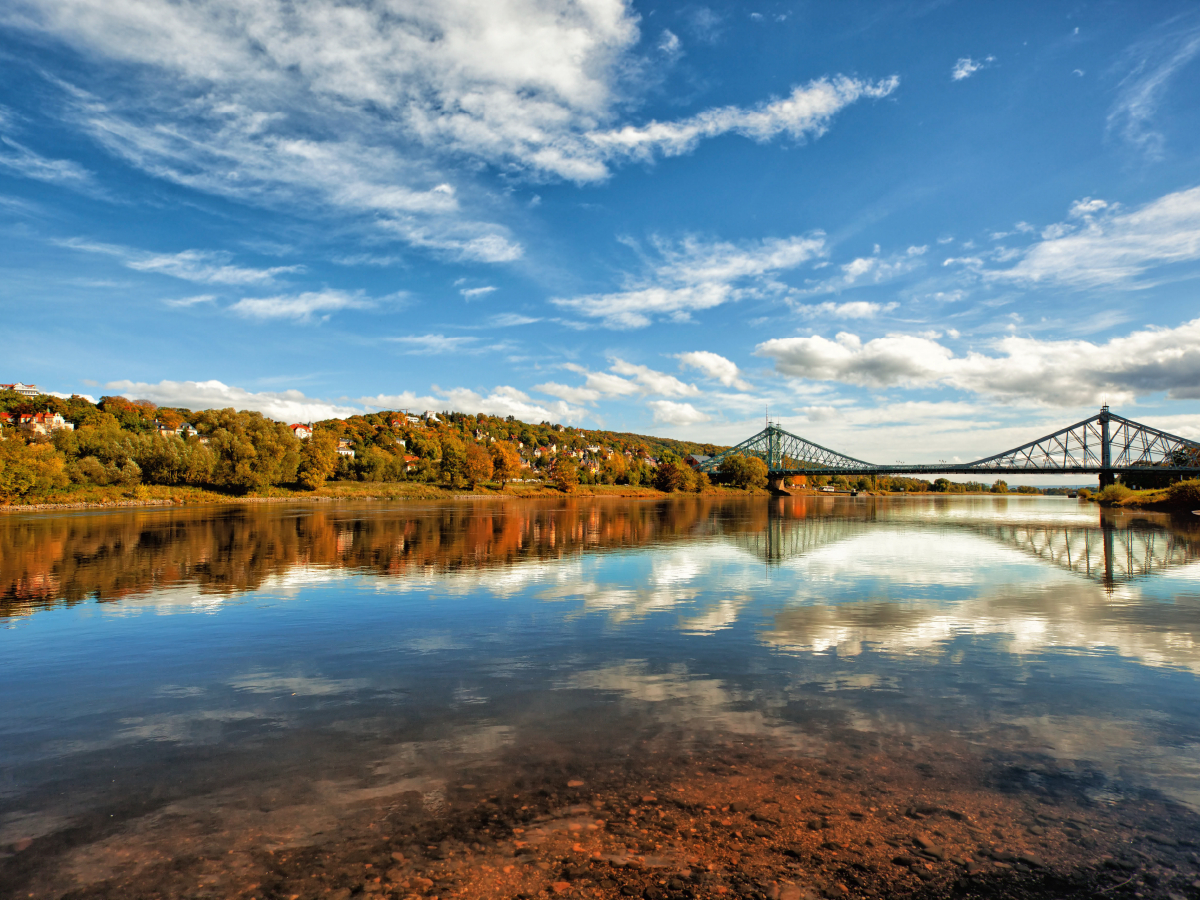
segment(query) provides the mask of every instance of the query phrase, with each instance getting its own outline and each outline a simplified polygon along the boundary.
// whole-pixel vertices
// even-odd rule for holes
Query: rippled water
[[[1118,515],[1063,498],[795,498],[782,499],[248,506],[0,517],[0,847],[0,887],[11,896],[537,896],[800,896],[960,891],[1185,896],[1195,893],[1200,844],[1200,518]]]

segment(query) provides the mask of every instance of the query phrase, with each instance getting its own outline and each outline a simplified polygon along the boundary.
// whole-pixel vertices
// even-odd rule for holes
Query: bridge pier
[[[1106,487],[1115,484],[1115,474],[1110,470],[1102,470],[1099,475],[1099,489],[1102,490]]]
[[[790,492],[785,487],[787,476],[781,475],[769,475],[768,480],[768,490],[775,495],[783,495],[790,496]]]

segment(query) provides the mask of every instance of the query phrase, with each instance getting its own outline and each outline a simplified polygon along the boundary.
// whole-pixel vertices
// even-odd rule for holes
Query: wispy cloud
[[[951,71],[951,80],[956,81],[965,80],[981,70],[988,67],[995,62],[995,57],[990,55],[980,60],[967,57],[958,59]]]
[[[483,287],[467,288],[460,289],[460,294],[468,300],[477,299],[488,295],[499,289],[494,286],[481,286]]]
[[[1177,399],[1200,399],[1200,318],[1173,328],[1147,328],[1099,344],[1082,340],[1042,340],[1013,336],[995,342],[995,356],[973,351],[959,357],[934,336],[890,335],[867,341],[844,331],[831,340],[820,336],[772,339],[756,346],[755,354],[773,360],[777,371],[788,376],[875,387],[945,385],[1004,400],[1037,402],[1049,406],[1071,406],[1102,401],[1123,402],[1162,391]]]
[[[824,278],[807,280],[803,288],[792,291],[791,296],[797,299],[845,291],[852,288],[885,283],[922,267],[928,249],[928,245],[913,245],[902,252],[880,255],[880,248],[876,246],[873,255],[856,258],[838,267],[838,274]]]
[[[1151,36],[1136,43],[1124,55],[1130,70],[1120,83],[1115,102],[1107,117],[1108,133],[1116,133],[1150,159],[1162,158],[1166,138],[1153,127],[1158,110],[1175,76],[1200,53],[1200,25],[1194,15],[1186,18],[1184,28],[1178,18],[1166,23]]]
[[[81,165],[69,160],[48,158],[5,136],[0,135],[0,167],[24,177],[79,190],[84,189],[90,192],[95,192],[97,188],[93,174]]]
[[[1067,220],[1050,226],[1042,231],[1042,239],[1023,251],[1018,262],[1009,269],[988,269],[986,276],[994,280],[1008,280],[1033,284],[1046,283],[1072,287],[1140,288],[1156,281],[1153,275],[1148,279],[1141,277],[1157,267],[1200,260],[1200,188],[1193,188],[1164,196],[1129,212],[1102,200],[1087,197],[1073,204]],[[983,259],[973,258],[975,267],[983,266]]]
[[[352,293],[335,290],[324,290],[290,295],[284,295],[262,298],[247,298],[240,300],[228,307],[233,313],[247,318],[264,319],[291,319],[297,321],[310,321],[314,318],[327,319],[332,312],[348,309],[366,309],[374,306],[374,302],[364,297],[360,292]]]
[[[626,277],[626,289],[617,292],[552,299],[556,304],[590,318],[597,318],[611,328],[638,328],[648,326],[656,317],[687,322],[692,313],[750,296],[783,293],[787,288],[773,279],[777,273],[793,269],[825,253],[824,235],[818,232],[811,235],[740,243],[712,242],[693,237],[674,243],[658,238],[652,240],[653,253],[647,261],[647,273]]]
[[[225,251],[206,251],[191,249],[175,253],[161,254],[75,238],[59,241],[61,245],[77,250],[116,257],[128,268],[135,271],[166,275],[195,283],[241,286],[271,284],[278,275],[302,272],[304,267],[299,265],[253,268],[230,264],[233,256]]]
[[[629,98],[646,88],[638,76],[639,16],[629,4],[613,2],[548,5],[537,0],[512,0],[503,4],[398,2],[348,7],[334,0],[287,4],[222,0],[121,2],[15,0],[11,26],[68,44],[83,59],[122,77],[93,79],[90,90],[62,83],[68,118],[108,150],[153,176],[221,196],[306,214],[339,212],[437,256],[491,262],[513,261],[525,252],[519,240],[495,220],[497,200],[470,172],[482,166],[537,180],[602,181],[616,165],[691,152],[700,141],[731,133],[761,142],[783,136],[798,141],[819,137],[848,105],[889,96],[899,84],[896,76],[875,80],[834,75],[794,87],[782,98],[712,109],[674,121],[628,122]],[[678,53],[678,37],[662,32],[662,53]]]
[[[466,336],[447,336],[440,334],[426,334],[394,337],[387,338],[388,341],[398,343],[407,347],[409,353],[418,354],[436,354],[458,352],[470,347],[478,341],[476,337]]]
[[[164,301],[168,306],[184,308],[201,304],[215,302],[217,299],[216,295],[210,294],[203,294],[190,297],[177,299],[169,299]]]

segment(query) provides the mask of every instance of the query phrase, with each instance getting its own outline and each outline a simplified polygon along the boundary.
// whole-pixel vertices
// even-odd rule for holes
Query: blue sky
[[[1106,399],[1120,413],[1200,439],[1200,14],[1192,3],[655,3],[426,0],[9,0],[0,13],[0,313],[6,326],[1,377],[63,392],[120,393],[173,405],[255,408],[291,422],[379,408],[457,409],[726,442],[741,440],[770,415],[806,438],[878,462],[976,458],[1089,415]]]

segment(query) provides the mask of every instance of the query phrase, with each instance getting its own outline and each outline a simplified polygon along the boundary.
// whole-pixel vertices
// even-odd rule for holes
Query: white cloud
[[[616,328],[636,328],[648,326],[655,317],[665,317],[675,321],[687,321],[692,313],[746,297],[783,292],[786,286],[771,281],[775,273],[793,269],[825,253],[824,235],[817,234],[736,244],[726,242],[707,242],[691,236],[676,244],[656,238],[652,243],[657,257],[650,264],[646,275],[627,278],[626,290],[568,298],[554,298],[552,302],[588,317],[601,319],[606,326]]]
[[[755,354],[774,360],[776,368],[783,375],[875,387],[895,385],[944,385],[1006,400],[1032,401],[1051,406],[1130,402],[1135,398],[1161,392],[1175,399],[1200,399],[1200,318],[1173,328],[1148,328],[1098,344],[1082,340],[1042,340],[1012,336],[994,342],[995,356],[972,351],[961,357],[929,336],[891,335],[864,342],[855,335],[842,332],[833,341],[819,336],[774,339],[758,345]]]
[[[481,287],[460,289],[461,295],[468,300],[472,300],[487,296],[499,289],[494,286],[485,286]]]
[[[349,4],[328,0],[287,3],[269,0],[12,0],[2,15],[5,25],[67,44],[94,68],[89,91],[59,82],[68,106],[66,117],[115,154],[152,175],[199,190],[300,213],[338,211],[438,255],[499,263],[521,257],[524,248],[494,218],[497,200],[469,174],[480,164],[528,178],[594,182],[608,177],[613,164],[688,153],[701,140],[735,132],[757,142],[784,135],[798,141],[822,135],[838,112],[859,100],[887,97],[899,84],[895,77],[876,81],[834,76],[795,87],[787,97],[758,104],[711,109],[678,121],[624,124],[621,117],[645,86],[638,72],[639,15],[626,0],[592,0],[563,4],[524,0],[480,4],[474,0],[391,0],[387,3]],[[667,53],[677,44],[666,31],[660,42]]]
[[[952,81],[960,81],[968,78],[982,69],[987,67],[996,60],[994,56],[989,56],[981,60],[975,60],[969,57],[959,58],[953,68],[951,74]]]
[[[1086,198],[1073,204],[1070,211],[1072,221],[1051,226],[1043,231],[1043,239],[1025,251],[1018,264],[1006,270],[990,270],[988,278],[1031,283],[1048,283],[1072,287],[1143,287],[1147,282],[1138,278],[1153,267],[1200,260],[1200,188],[1192,188],[1164,196],[1132,211],[1123,211],[1104,201]]]
[[[664,29],[661,35],[657,46],[660,52],[670,58],[675,59],[682,55],[682,44],[678,36],[668,29]]]
[[[585,387],[609,396],[627,396],[639,393],[639,387],[633,382],[610,373],[602,372],[592,372],[577,364],[565,364],[564,368],[587,376]]]
[[[701,392],[693,385],[685,383],[671,375],[657,371],[643,365],[629,363],[623,360],[614,358],[610,369],[618,375],[634,378],[645,393],[667,396],[695,396]]]
[[[264,319],[292,319],[298,321],[310,321],[315,316],[325,319],[333,312],[345,309],[361,309],[373,307],[374,303],[363,298],[361,294],[334,290],[325,290],[292,295],[284,295],[262,298],[245,298],[231,305],[229,309],[236,314],[247,318]]]
[[[486,413],[490,415],[511,416],[524,421],[580,422],[585,415],[584,411],[565,402],[545,404],[533,400],[525,393],[513,387],[501,386],[494,388],[487,395],[465,388],[440,389],[435,386],[433,390],[437,396],[420,397],[408,391],[401,394],[359,398],[359,402],[376,409],[395,409],[399,408],[420,409],[448,409],[470,413]]]
[[[707,421],[709,416],[694,408],[691,403],[665,400],[650,400],[646,404],[653,414],[653,418],[656,423],[683,426]]]
[[[809,318],[824,317],[847,319],[867,319],[874,318],[882,312],[890,312],[900,305],[895,301],[884,304],[866,301],[851,301],[842,303],[826,302],[820,304],[796,306],[797,312]]]
[[[565,364],[563,368],[586,376],[585,384],[581,386],[572,386],[549,382],[534,386],[535,390],[576,403],[594,403],[602,397],[626,397],[639,394],[671,397],[696,396],[700,394],[699,389],[670,375],[639,364],[633,364],[618,358],[611,358],[610,372],[593,372],[582,366],[572,363]]]
[[[878,99],[888,96],[900,84],[897,76],[874,82],[838,76],[832,79],[820,79],[795,88],[788,97],[747,109],[733,106],[710,110],[676,122],[653,122],[639,126],[629,125],[612,131],[591,133],[585,138],[605,156],[629,156],[639,159],[650,159],[656,151],[668,157],[692,151],[703,140],[734,132],[761,143],[783,134],[797,140],[820,136],[827,131],[833,116],[861,98]]]
[[[127,381],[115,381],[105,385],[107,391],[117,393],[132,399],[148,399],[161,406],[176,406],[196,410],[230,408],[258,411],[273,419],[286,422],[301,422],[354,415],[363,412],[360,408],[308,398],[302,392],[295,390],[276,392],[252,392],[214,380],[201,382],[191,381],[178,382],[165,380],[155,384]]]
[[[193,410],[231,408],[259,411],[269,418],[285,422],[304,422],[332,418],[342,418],[375,410],[390,409],[448,409],[473,413],[484,412],[495,415],[512,415],[525,421],[580,421],[584,412],[566,403],[539,404],[514,387],[498,386],[485,395],[466,388],[433,389],[431,394],[419,395],[410,391],[337,402],[309,398],[298,390],[254,392],[213,381],[162,381],[156,384],[116,380],[105,385],[106,390],[133,399],[148,399],[160,405],[185,407]]]
[[[550,395],[574,404],[589,404],[594,403],[601,398],[602,394],[599,390],[585,387],[575,387],[551,381],[533,386],[533,390]]]
[[[159,254],[116,245],[105,244],[76,238],[57,242],[72,249],[117,257],[126,267],[135,271],[161,274],[196,283],[239,286],[272,284],[278,275],[303,271],[302,265],[279,266],[262,269],[231,265],[232,255],[225,251],[206,251],[191,249],[175,253]]]
[[[693,351],[676,355],[683,365],[696,370],[728,387],[734,387],[739,390],[748,391],[752,389],[751,385],[743,379],[737,365],[729,359],[709,351]]]

